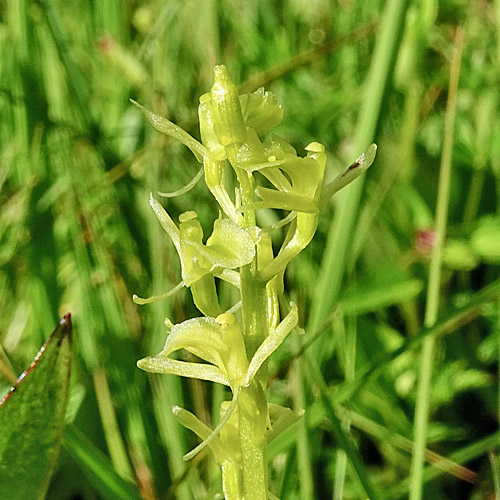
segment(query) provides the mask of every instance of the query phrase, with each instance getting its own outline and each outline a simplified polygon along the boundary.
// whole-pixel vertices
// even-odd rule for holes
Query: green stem
[[[497,52],[499,62],[500,60],[500,0],[495,0],[495,8],[497,23],[496,22],[497,36]]]
[[[454,55],[452,59],[448,101],[445,118],[444,140],[440,172],[436,213],[436,241],[431,258],[424,324],[427,328],[436,324],[438,311],[442,253],[447,220],[453,139],[456,105],[456,98],[463,41],[463,29],[458,29],[456,34]],[[420,500],[422,496],[424,459],[427,437],[431,381],[436,337],[432,335],[425,339],[422,350],[420,362],[420,373],[415,414],[414,444],[410,476],[410,500]]]
[[[266,370],[264,365],[257,375],[255,381],[247,388],[242,388],[239,395],[238,404],[239,426],[239,443],[242,467],[242,497],[246,500],[265,500],[267,496],[267,464],[266,453],[267,439],[266,435],[267,415],[267,403],[264,391],[266,378]],[[258,347],[269,334],[268,311],[267,303],[266,284],[256,278],[258,256],[256,255],[253,261],[240,269],[243,327],[244,337],[248,360],[251,359]],[[238,177],[241,187],[243,204],[253,202],[253,185],[252,178],[243,171]],[[247,211],[244,216],[244,227],[250,227],[255,225],[255,211]]]
[[[472,176],[469,187],[467,199],[464,210],[463,221],[465,224],[469,224],[475,219],[478,209],[481,198],[485,177],[485,171],[482,167],[481,169],[475,170]]]
[[[499,463],[498,456],[492,452],[488,453],[492,469],[493,482],[494,484],[495,498],[500,498],[500,476]]]
[[[266,433],[267,413],[267,404],[264,391],[258,382],[253,382],[250,387],[241,390],[238,402],[239,426],[239,443],[241,455],[242,471],[242,497],[246,500],[267,500],[267,462],[266,453],[267,437]]]
[[[266,283],[256,278],[258,257],[257,252],[252,262],[240,269],[242,311],[244,336],[248,359],[251,359],[256,350],[269,333],[267,302]],[[253,202],[253,180],[247,172],[238,172],[238,180],[241,186],[242,204],[249,204]],[[243,223],[245,228],[253,227],[256,223],[255,211],[249,210],[244,213]],[[265,380],[261,374],[260,380]]]
[[[348,317],[346,332],[344,329],[344,340],[343,345],[345,361],[344,366],[345,379],[348,383],[353,381],[355,377],[356,353],[357,330],[355,317]],[[335,471],[334,486],[334,500],[342,500],[344,496],[344,487],[347,468],[347,455],[344,449],[337,450],[337,462]],[[342,430],[346,435],[350,434],[351,428],[351,419],[349,414],[345,414],[342,418]]]
[[[269,328],[267,314],[267,303],[266,284],[255,277],[257,265],[256,264],[256,259],[251,263],[240,270],[241,288],[241,295],[244,335],[248,360],[252,358],[254,353],[265,338],[267,337]],[[262,381],[266,379],[260,371],[257,378]]]
[[[114,408],[112,402],[111,395],[107,379],[104,370],[100,368],[96,368],[93,373],[95,390],[99,411],[108,448],[114,468],[121,477],[128,480],[134,476],[127,456],[126,448],[121,436]]]
[[[498,338],[498,333],[497,335],[497,345],[498,367],[497,371],[498,375],[498,380],[500,380],[500,338]],[[498,300],[497,303],[497,332],[500,332],[500,300]],[[500,422],[500,383],[498,387],[497,402],[497,404],[498,418]]]
[[[226,500],[243,500],[243,496],[240,472],[241,470],[241,464],[238,462],[229,460],[221,465],[223,489]]]

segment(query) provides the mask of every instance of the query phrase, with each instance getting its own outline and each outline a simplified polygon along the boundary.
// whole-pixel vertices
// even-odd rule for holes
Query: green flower
[[[173,290],[175,291],[182,286],[190,287],[195,304],[202,313],[211,316],[218,316],[222,311],[218,304],[214,279],[216,276],[239,287],[239,274],[233,270],[251,262],[255,255],[255,244],[248,232],[230,220],[220,218],[215,221],[213,231],[210,237],[203,244],[203,231],[194,211],[185,212],[179,217],[180,225],[176,225],[158,201],[150,195],[150,204],[156,216],[173,243],[179,255],[182,271],[182,282]],[[144,300],[134,295],[134,302],[141,304],[164,298],[169,294]]]
[[[298,319],[297,305],[291,303],[290,311],[278,325],[270,330],[269,334],[256,351],[252,359],[248,361],[245,348],[244,338],[238,322],[233,314],[223,313],[216,318],[206,317],[190,319],[176,325],[171,325],[171,330],[163,350],[155,356],[146,357],[138,362],[138,367],[152,373],[171,374],[219,383],[230,387],[233,393],[233,402],[219,425],[205,441],[186,457],[191,458],[214,439],[228,420],[235,408],[240,389],[257,383],[254,379],[259,370],[272,353],[278,348],[297,323]],[[185,350],[205,361],[205,363],[193,363],[170,358],[170,354],[181,349]]]

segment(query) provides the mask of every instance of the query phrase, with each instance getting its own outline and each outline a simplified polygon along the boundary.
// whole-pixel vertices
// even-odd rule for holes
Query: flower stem
[[[238,403],[239,421],[239,444],[241,453],[242,471],[242,497],[246,500],[267,500],[267,481],[266,438],[267,404],[264,392],[260,384],[254,381],[249,387],[241,390]]]
[[[238,402],[239,428],[239,443],[242,466],[242,495],[245,500],[265,500],[267,496],[266,426],[267,420],[267,404],[264,392],[265,376],[262,369],[249,387],[241,389]],[[256,258],[252,263],[241,269],[241,294],[243,314],[244,334],[248,357],[251,358],[256,350],[268,333],[267,311],[267,299],[264,285],[255,278],[256,267]]]
[[[248,359],[251,359],[258,347],[269,334],[267,298],[266,287],[266,283],[258,279],[257,272],[258,253],[259,249],[257,245],[257,251],[255,256],[251,263],[240,268],[242,313],[243,317],[243,330]],[[246,172],[242,172],[238,177],[241,186],[242,204],[248,204],[253,202],[253,182]],[[255,216],[255,211],[249,210],[244,213],[243,225],[246,229],[255,226],[256,221]],[[260,380],[264,379],[262,372],[257,378]]]
[[[242,497],[246,500],[265,500],[267,496],[267,471],[266,448],[267,403],[264,391],[266,378],[265,364],[259,372],[250,386],[241,389],[238,402],[239,428],[239,445],[241,454],[242,472]],[[241,285],[241,296],[244,338],[248,359],[252,358],[254,353],[269,333],[269,329],[266,284],[257,278],[257,269],[258,255],[256,254],[252,262],[240,269]],[[242,204],[253,202],[253,191],[252,180],[245,171],[238,175],[241,187]],[[243,224],[247,228],[255,225],[255,212],[250,210],[245,212]]]

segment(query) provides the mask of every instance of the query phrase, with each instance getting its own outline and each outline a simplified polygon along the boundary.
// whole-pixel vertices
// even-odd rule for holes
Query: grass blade
[[[345,382],[336,387],[334,392],[330,395],[333,405],[339,405],[350,399],[368,383],[385,371],[390,363],[403,354],[419,346],[428,336],[433,335],[439,337],[457,330],[479,316],[487,303],[497,300],[500,296],[500,279],[492,283],[474,295],[468,304],[458,309],[453,309],[432,327],[425,328],[415,335],[406,340],[401,346],[389,352],[380,355],[377,359],[358,370],[353,380]],[[296,438],[297,424],[293,424],[276,438],[270,445],[267,453],[272,457],[292,444]],[[308,425],[313,428],[317,426],[324,417],[323,407],[318,405],[313,405],[308,410]]]
[[[344,189],[344,194],[329,233],[315,294],[308,329],[311,333],[316,331],[327,316],[338,297],[343,276],[348,256],[358,212],[363,184],[363,175]],[[357,135],[355,139],[355,150],[364,151],[368,145],[373,142],[377,125],[379,120],[383,97],[388,86],[403,29],[408,0],[392,0],[387,3],[382,22],[380,34],[370,68],[362,111],[358,122]],[[321,351],[320,344],[314,349],[318,355]]]
[[[436,323],[438,313],[440,284],[441,280],[441,265],[447,221],[451,164],[456,107],[456,100],[463,43],[463,32],[460,28],[456,34],[454,55],[452,60],[448,102],[445,119],[444,143],[441,163],[436,214],[436,242],[432,252],[424,323],[427,328]],[[414,436],[415,440],[410,475],[410,500],[418,500],[422,499],[424,454],[426,446],[433,362],[436,337],[433,335],[426,338],[423,345],[420,362],[420,370],[415,413]]]
[[[346,434],[342,428],[342,424],[336,414],[323,377],[320,372],[316,361],[313,362],[310,357],[307,357],[309,364],[312,369],[313,376],[321,393],[321,400],[327,417],[330,423],[332,432],[336,441],[345,452],[355,472],[367,495],[370,500],[382,500],[382,496],[373,484],[357,450],[351,440]]]
[[[87,477],[94,487],[104,499],[115,500],[142,500],[142,496],[138,492],[136,487],[124,480],[114,469],[109,459],[98,449],[75,427],[71,425],[66,430],[64,438],[64,447]]]

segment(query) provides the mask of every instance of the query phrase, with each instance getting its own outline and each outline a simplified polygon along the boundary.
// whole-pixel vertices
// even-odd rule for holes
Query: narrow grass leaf
[[[447,459],[459,464],[465,464],[486,454],[497,445],[500,439],[500,431],[494,433],[476,441],[473,443],[464,447],[449,455]],[[387,499],[407,498],[410,485],[410,478],[408,477],[387,491]],[[445,471],[432,465],[425,466],[423,477],[425,483],[444,475]]]
[[[420,293],[423,288],[423,282],[415,278],[410,278],[406,276],[396,268],[383,268],[372,275],[357,282],[340,295],[339,301],[344,313],[349,314],[362,314],[380,310],[391,305],[404,302],[413,298]]]
[[[448,99],[445,117],[445,127],[439,179],[435,232],[436,240],[431,257],[424,324],[427,328],[433,326],[437,322],[440,294],[441,270],[444,242],[446,232],[449,200],[453,142],[457,101],[456,100],[461,62],[463,42],[463,29],[457,29],[454,52],[451,66],[451,70]],[[428,336],[424,342],[420,359],[419,378],[415,411],[414,432],[414,446],[410,474],[410,500],[419,500],[424,497],[422,490],[423,486],[424,452],[426,447],[428,428],[433,366],[436,336]]]
[[[311,357],[307,357],[309,364],[312,369],[312,375],[321,393],[321,400],[327,417],[331,426],[332,433],[339,446],[343,449],[367,495],[370,500],[382,500],[382,496],[375,487],[371,480],[359,453],[351,439],[343,430],[341,422],[335,413],[325,382],[316,362],[311,361]]]
[[[419,333],[408,339],[399,347],[389,352],[382,354],[374,361],[360,368],[352,381],[347,381],[337,386],[331,396],[331,401],[333,405],[337,406],[352,398],[369,382],[373,380],[385,370],[390,363],[406,352],[410,351],[420,345],[427,336],[432,335],[438,337],[455,331],[477,318],[484,309],[486,304],[497,300],[500,296],[500,279],[492,283],[475,294],[465,306],[450,311],[446,314],[432,327],[422,329]],[[298,424],[293,424],[273,440],[268,449],[268,456],[273,457],[293,444],[296,439]],[[308,426],[313,427],[317,426],[325,414],[323,406],[314,404],[308,410]]]
[[[308,328],[309,332],[315,332],[330,312],[339,295],[341,284],[352,243],[363,187],[363,176],[345,188],[345,193],[330,229],[316,288]],[[386,5],[378,39],[366,84],[366,92],[358,122],[355,144],[356,149],[362,150],[374,140],[376,128],[380,118],[383,97],[390,83],[390,79],[403,29],[408,5],[408,1],[390,0]],[[318,342],[313,350],[320,360],[322,355],[322,342]]]
[[[71,425],[66,430],[64,438],[64,447],[87,477],[89,481],[99,494],[106,500],[142,500],[141,496],[134,485],[124,480],[115,470],[109,459],[75,427]]]

